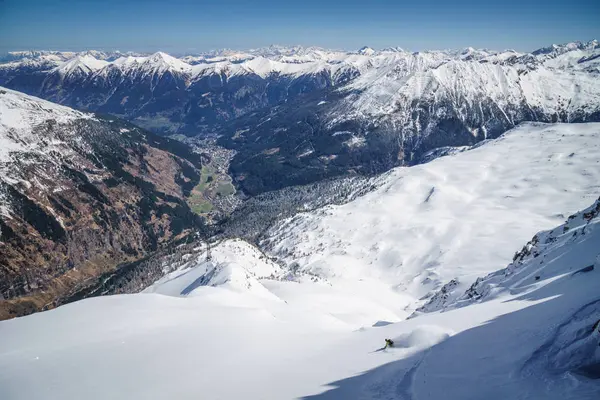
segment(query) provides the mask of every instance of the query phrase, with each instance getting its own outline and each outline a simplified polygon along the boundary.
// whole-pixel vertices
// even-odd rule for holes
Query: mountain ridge
[[[200,181],[201,157],[179,142],[157,136],[123,121],[84,113],[0,87],[0,300],[0,318],[14,317],[53,307],[72,292],[93,282],[104,273],[114,271],[119,265],[134,261],[203,230],[203,221],[190,210],[186,200],[191,190]]]
[[[361,52],[330,51],[317,48],[270,48],[245,53],[226,51],[203,56],[176,58],[160,51],[150,55],[129,54],[115,58],[109,54],[86,52],[64,61],[56,54],[37,54],[38,60],[25,58],[0,65],[0,84],[79,109],[116,115],[152,131],[164,134],[183,133],[192,137],[217,137],[220,145],[237,152],[229,170],[238,188],[251,195],[339,175],[381,173],[395,166],[418,164],[430,151],[444,147],[470,146],[482,140],[496,137],[524,121],[555,122],[600,122],[600,45],[594,40],[549,46],[530,53],[468,49],[445,51],[408,52],[401,49]]]

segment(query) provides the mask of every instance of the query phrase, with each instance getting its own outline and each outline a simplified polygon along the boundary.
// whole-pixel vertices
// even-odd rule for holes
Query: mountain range
[[[413,165],[422,161],[427,152],[439,148],[471,145],[488,138],[494,138],[523,121],[558,122],[600,121],[600,45],[596,40],[554,45],[531,52],[477,50],[408,52],[396,47],[377,51],[366,47],[356,52],[334,51],[310,47],[283,48],[275,46],[243,52],[223,51],[177,58],[161,52],[149,55],[102,52],[65,53],[57,52],[19,52],[9,54],[0,65],[0,85],[83,110],[116,115],[153,131],[164,134],[180,133],[194,137],[217,136],[219,145],[237,151],[229,170],[237,186],[252,195],[292,185],[304,184],[339,175],[379,173],[398,165]]]
[[[268,398],[288,399],[598,399],[600,376],[599,283],[600,253],[600,122],[600,46],[593,41],[552,46],[531,52],[477,50],[410,52],[397,48],[348,52],[312,48],[275,46],[243,52],[223,51],[181,56],[111,52],[17,52],[6,55],[0,69],[0,121],[0,321],[0,358],[0,399]]]

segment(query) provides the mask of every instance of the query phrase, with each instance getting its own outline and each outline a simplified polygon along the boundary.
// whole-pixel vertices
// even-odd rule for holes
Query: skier
[[[385,339],[385,344],[384,349],[386,349],[386,348],[390,347],[390,348],[394,346],[394,342],[390,339],[385,338],[387,339]]]

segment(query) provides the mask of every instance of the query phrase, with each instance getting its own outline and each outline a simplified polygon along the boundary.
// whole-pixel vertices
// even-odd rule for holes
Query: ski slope
[[[47,312],[0,323],[0,397],[4,399],[160,399],[164,398],[195,399],[412,399],[597,399],[600,392],[600,332],[590,331],[600,312],[598,287],[600,268],[600,200],[554,231],[538,235],[542,240],[535,248],[537,256],[531,253],[497,274],[495,284],[499,290],[468,305],[445,312],[422,315],[406,321],[351,331],[320,314],[248,292],[237,295],[253,297],[253,303],[222,301],[234,292],[226,288],[207,286],[196,288],[196,295],[187,297],[149,293],[88,299]],[[395,348],[380,350],[384,338],[393,338]],[[588,272],[576,272],[587,266]]]

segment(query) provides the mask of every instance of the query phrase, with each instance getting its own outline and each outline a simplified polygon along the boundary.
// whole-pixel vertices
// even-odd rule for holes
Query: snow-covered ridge
[[[11,160],[14,154],[25,151],[30,152],[50,152],[60,145],[59,141],[51,138],[45,138],[33,133],[33,128],[45,122],[52,121],[59,123],[67,123],[75,120],[92,118],[93,115],[82,112],[8,89],[0,87],[0,175],[2,170],[2,164]]]
[[[66,61],[79,56],[90,56],[100,60],[113,60],[121,57],[128,56],[142,55],[142,53],[127,52],[123,53],[119,51],[105,51],[89,50],[80,52],[66,51],[48,51],[44,50],[40,51],[32,50],[27,51],[16,51],[8,52],[4,55],[0,54],[0,63],[3,62],[25,60],[44,59],[58,61]]]
[[[0,64],[0,84],[77,108],[118,115],[147,128],[166,133],[209,134],[225,129],[223,124],[257,110],[282,105],[284,111],[274,120],[286,119],[287,112],[285,105],[308,93],[321,93],[326,106],[314,111],[323,120],[322,129],[335,132],[348,123],[357,125],[356,137],[375,131],[401,137],[406,154],[396,151],[397,159],[393,163],[412,163],[424,152],[432,149],[431,142],[442,142],[433,147],[464,145],[501,134],[522,121],[567,122],[597,121],[600,110],[600,49],[597,41],[553,46],[552,50],[527,53],[473,49],[409,52],[399,48],[376,50],[367,47],[357,51],[339,51],[310,47],[281,48],[277,46],[240,52],[226,51],[176,57],[160,52],[152,54],[133,54],[88,52],[75,54],[37,53]],[[265,83],[276,85],[278,90],[262,91]],[[219,94],[220,87],[227,88],[225,97]],[[453,126],[450,132],[441,127]],[[310,102],[302,105],[310,108]]]
[[[86,54],[86,55],[77,56],[74,58],[69,60],[57,67],[57,71],[64,74],[69,73],[74,71],[78,71],[82,73],[87,74],[91,73],[104,67],[109,64],[107,61],[97,59],[91,55]]]
[[[569,216],[565,223],[548,231],[539,232],[520,250],[516,252],[511,263],[505,268],[478,279],[459,298],[454,290],[459,281],[454,280],[443,286],[414,316],[421,312],[425,313],[458,308],[499,298],[506,295],[536,290],[562,275],[584,275],[590,272],[600,270],[600,198],[590,206]],[[577,262],[566,262],[561,257],[574,257]],[[577,253],[572,252],[571,248],[578,248]]]
[[[534,62],[542,63],[573,51],[593,52],[600,47],[597,41],[584,42],[575,42],[562,45],[555,45],[528,53],[520,53],[510,50],[497,51],[469,48],[458,50],[448,50],[413,52],[408,52],[400,48],[393,48],[378,50],[365,47],[357,51],[341,51],[299,46],[291,47],[274,46],[244,51],[221,50],[197,55],[173,57],[161,52],[148,55],[132,53],[89,51],[77,53],[71,52],[29,51],[11,53],[0,59],[0,69],[2,61],[11,62],[3,67],[15,68],[22,64],[37,62],[54,63],[58,71],[65,73],[74,68],[87,67],[87,73],[95,73],[112,65],[145,68],[171,69],[194,76],[210,70],[217,71],[230,70],[231,74],[254,73],[263,76],[275,73],[293,75],[311,74],[325,70],[333,74],[342,69],[352,68],[361,71],[404,59],[436,60],[441,63],[452,60],[486,62],[497,64],[524,64]],[[130,62],[133,57],[137,62]]]
[[[243,240],[227,240],[210,249],[210,259],[207,259],[207,253],[205,248],[196,255],[185,255],[191,258],[175,271],[168,274],[145,290],[146,293],[155,293],[172,296],[181,297],[194,296],[198,288],[215,286],[224,287],[237,292],[250,292],[265,297],[273,297],[259,282],[264,279],[281,279],[285,274],[281,267],[269,259],[253,246]]]
[[[600,239],[598,239],[600,226],[600,197],[593,205],[570,216],[564,224],[548,231],[538,232],[520,251],[516,252],[512,262],[504,269],[477,280],[466,292],[462,297],[447,307],[462,307],[475,302],[489,301],[500,296],[507,291],[515,291],[535,282],[550,279],[559,274],[585,274],[600,268]],[[581,245],[577,257],[579,262],[568,265],[568,269],[563,268],[557,269],[556,256],[566,254],[565,249],[585,242],[589,243],[584,252]]]
[[[565,121],[580,120],[600,111],[600,46],[596,40],[585,43],[571,43],[528,54],[520,54],[512,51],[500,52],[478,51],[469,48],[466,52],[437,52],[396,55],[386,57],[384,62],[365,72],[340,90],[350,93],[331,113],[330,124],[337,124],[346,120],[359,119],[366,115],[370,118],[379,118],[378,124],[386,122],[413,134],[427,135],[430,129],[435,128],[435,121],[448,115],[454,115],[472,130],[474,136],[486,138],[488,130],[495,130],[499,120],[489,116],[499,114],[508,126],[515,125],[515,121],[524,120],[523,113],[532,113],[526,120],[536,120],[536,114],[558,116]],[[434,110],[431,114],[415,118],[415,101],[426,105]]]
[[[87,145],[83,143],[82,138],[76,134],[74,130],[65,129],[65,125],[79,120],[94,118],[91,114],[81,112],[31,96],[0,87],[0,184],[20,184],[26,189],[45,191],[50,189],[49,182],[53,182],[51,171],[47,171],[48,165],[59,165],[62,159],[71,157],[76,154],[76,149],[88,151]],[[12,211],[10,202],[5,199],[5,193],[0,193],[0,214],[10,219]],[[38,168],[34,177],[28,180],[25,176],[27,168],[38,165],[45,162],[46,168]]]

